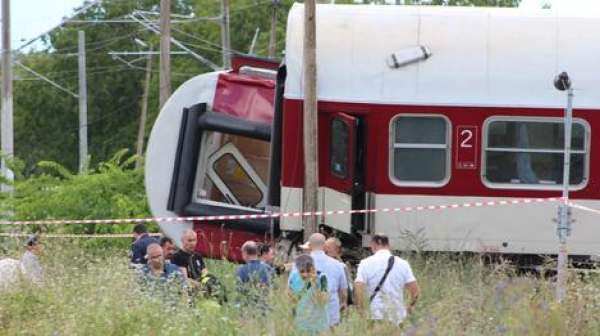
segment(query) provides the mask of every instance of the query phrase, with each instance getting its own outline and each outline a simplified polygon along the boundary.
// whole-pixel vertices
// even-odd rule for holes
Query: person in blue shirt
[[[348,284],[343,264],[335,259],[326,255],[324,251],[326,239],[324,235],[320,233],[314,233],[309,237],[309,241],[300,247],[310,250],[310,255],[313,259],[315,267],[317,271],[326,275],[328,280],[329,300],[329,321],[332,328],[340,322],[340,310],[347,304],[347,294]],[[291,272],[288,280],[288,284],[291,288],[295,288],[299,286],[298,270],[295,267]]]
[[[268,308],[267,302],[269,291],[273,286],[273,281],[274,273],[273,268],[269,265],[261,262],[258,255],[259,250],[256,242],[252,241],[246,241],[242,247],[242,257],[246,263],[239,268],[236,274],[239,301],[242,306],[249,306],[261,312]]]
[[[145,262],[144,256],[146,255],[147,249],[148,246],[153,243],[158,243],[157,239],[148,235],[148,230],[144,224],[138,224],[134,227],[133,231],[135,238],[134,242],[131,249],[131,260],[130,260],[133,265],[143,265]]]
[[[291,275],[294,279],[288,284],[294,306],[294,324],[299,332],[314,335],[318,335],[327,331],[330,327],[329,300],[330,292],[328,288],[328,279],[326,274],[316,270],[313,257],[306,255],[301,255],[296,259],[295,264],[297,272]]]
[[[162,300],[166,303],[176,304],[183,299],[184,289],[186,282],[183,275],[177,266],[165,262],[162,247],[157,243],[152,243],[148,246],[146,255],[147,263],[142,267],[139,280],[142,291],[148,294],[150,298]]]

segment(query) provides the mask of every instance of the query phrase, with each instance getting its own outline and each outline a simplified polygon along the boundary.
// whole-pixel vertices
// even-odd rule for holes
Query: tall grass
[[[230,290],[230,303],[222,306],[200,301],[194,308],[189,308],[184,300],[175,306],[151,299],[140,293],[134,276],[127,266],[126,251],[108,250],[81,251],[63,243],[47,246],[40,260],[45,269],[45,285],[40,288],[22,281],[15,291],[0,293],[0,335],[267,335],[294,335],[290,303],[285,292],[285,279],[280,279],[279,286],[269,298],[272,309],[264,315],[235,306],[235,265],[221,261],[209,261],[209,269],[219,277]],[[554,301],[554,286],[552,281],[533,276],[518,275],[509,265],[486,265],[476,258],[457,260],[445,256],[422,257],[418,256],[407,257],[422,288],[422,296],[404,324],[403,333],[407,335],[600,335],[600,281],[592,276],[574,276],[570,278],[567,299],[562,305]],[[364,317],[351,309],[333,335],[399,335],[400,330],[371,330]]]

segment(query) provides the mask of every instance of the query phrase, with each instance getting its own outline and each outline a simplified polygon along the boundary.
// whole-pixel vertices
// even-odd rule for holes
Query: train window
[[[205,137],[206,152],[211,152],[198,160],[206,167],[205,171],[198,168],[195,185],[196,191],[194,197],[194,202],[211,204],[211,202],[228,203],[235,206],[250,207],[264,207],[266,200],[267,188],[265,182],[267,174],[266,160],[264,155],[269,149],[269,143],[244,137],[214,132]]]
[[[564,130],[562,119],[552,118],[494,118],[488,121],[485,126],[484,153],[482,172],[484,182],[491,187],[506,188],[549,189],[560,189],[563,182]],[[588,151],[589,126],[582,120],[574,120],[572,125],[570,185],[580,188],[584,186],[587,180],[588,162]]]
[[[392,121],[392,145],[391,173],[392,179],[397,185],[416,186],[428,186],[435,187],[444,185],[449,180],[450,162],[449,158],[450,150],[449,140],[450,136],[450,127],[449,122],[444,116],[420,115],[400,115]]]
[[[243,167],[240,164],[234,156],[228,153],[218,158],[213,165],[213,169],[220,179],[233,194],[235,198],[239,201],[242,206],[256,206],[261,200],[263,195],[260,190]]]
[[[349,165],[349,126],[343,120],[337,119],[333,119],[330,124],[330,172],[335,176],[343,179],[348,177]]]

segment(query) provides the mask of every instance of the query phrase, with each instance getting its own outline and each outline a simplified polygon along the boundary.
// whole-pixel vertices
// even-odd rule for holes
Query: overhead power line
[[[17,65],[36,76],[52,85],[62,91],[67,93],[76,98],[80,97],[79,96],[68,89],[62,86],[41,74],[13,59],[13,63]]]
[[[138,56],[157,55],[161,53],[157,51],[130,51],[112,52],[112,51],[107,53],[112,56],[114,55],[123,56]],[[187,55],[188,53],[184,51],[173,51],[169,53],[172,55]]]
[[[199,55],[187,47],[177,40],[171,37],[170,39],[171,43],[175,44],[180,48],[186,51],[195,58],[197,59],[214,70],[220,70],[221,68],[217,65],[209,60]],[[150,23],[148,19],[142,12],[136,11],[132,16],[133,19],[138,21],[142,26],[155,33],[160,35],[160,32],[158,28],[155,24]],[[137,18],[138,15],[141,19]]]
[[[103,20],[72,20],[67,23],[72,24],[127,24],[132,23],[137,24],[138,22],[134,20],[120,19],[107,19]],[[200,22],[213,21],[217,21],[221,20],[221,16],[217,17],[205,17],[193,19],[185,20],[171,20],[171,23],[176,24],[195,23]],[[150,22],[158,25],[159,21],[150,21]]]
[[[90,2],[74,12],[72,15],[64,19],[57,25],[30,40],[13,51],[18,51],[23,49],[44,36],[48,34],[57,28],[61,27],[63,25],[68,22],[73,18],[78,15],[85,12],[86,11],[90,8],[101,2],[103,0],[95,0],[91,2]]]

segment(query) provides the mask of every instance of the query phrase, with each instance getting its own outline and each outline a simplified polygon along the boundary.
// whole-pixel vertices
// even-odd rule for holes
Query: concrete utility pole
[[[258,26],[255,31],[248,54],[251,55],[255,55],[254,52],[254,47],[255,49],[256,42],[260,33],[260,29]]]
[[[170,16],[171,12],[170,10],[171,0],[161,0],[160,23],[160,72],[159,85],[160,89],[159,100],[159,111],[164,105],[171,94],[171,77],[170,54],[171,33],[170,30]]]
[[[221,8],[222,22],[221,26],[222,36],[222,61],[224,69],[228,69],[231,67],[230,56],[231,47],[230,44],[229,19],[229,9],[228,0],[221,0]]]
[[[1,67],[2,75],[2,90],[1,123],[1,144],[2,154],[9,158],[14,156],[13,116],[13,89],[12,58],[11,42],[10,23],[10,0],[2,0],[1,11],[2,9],[2,62]],[[11,181],[13,180],[12,172],[8,169],[6,160],[2,157],[1,164],[1,172],[4,177]],[[10,186],[2,185],[0,191],[11,191]]]
[[[318,141],[317,136],[318,114],[317,91],[316,37],[316,7],[315,0],[306,0],[304,8],[304,35],[303,52],[304,74],[304,82],[303,89],[304,93],[303,120],[304,131],[303,135],[304,155],[304,192],[303,199],[305,212],[313,212],[317,210],[318,196],[318,155],[317,147]],[[305,241],[307,241],[309,236],[317,231],[317,216],[303,216],[304,221],[303,225]]]
[[[572,222],[571,215],[571,208],[569,198],[570,172],[571,141],[572,115],[572,111],[573,91],[569,77],[566,72],[563,72],[555,78],[554,82],[555,88],[561,91],[567,91],[567,105],[565,109],[564,124],[564,146],[563,169],[563,187],[562,196],[563,202],[558,206],[557,233],[559,240],[556,291],[556,297],[559,302],[563,302],[565,297],[566,271],[568,259],[567,239],[571,234],[571,226]]]
[[[268,57],[271,59],[275,59],[276,45],[276,37],[277,39],[276,33],[277,27],[278,13],[277,9],[279,2],[279,0],[273,0],[272,14],[271,18],[270,37]]]
[[[147,56],[146,72],[145,79],[142,105],[141,109],[140,122],[138,131],[137,144],[137,152],[136,168],[139,168],[141,165],[143,153],[144,146],[145,132],[145,128],[147,111],[149,92],[151,76],[152,62],[152,48],[151,46],[149,52]]]
[[[82,172],[86,160],[88,156],[88,133],[87,110],[87,83],[86,62],[85,39],[85,35],[84,31],[78,31],[79,73],[79,149],[79,168]]]

